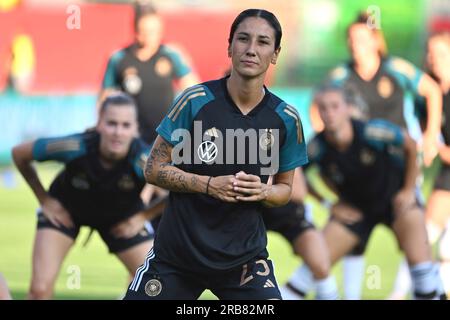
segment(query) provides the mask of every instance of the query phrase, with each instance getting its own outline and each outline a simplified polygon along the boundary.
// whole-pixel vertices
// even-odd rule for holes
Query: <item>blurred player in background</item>
[[[387,50],[382,31],[370,25],[370,16],[362,12],[349,27],[347,31],[347,41],[351,57],[350,61],[334,69],[330,74],[328,81],[333,84],[341,86],[356,93],[364,103],[359,105],[362,109],[352,111],[360,117],[367,119],[385,119],[405,129],[409,129],[409,133],[418,141],[422,143],[421,149],[425,165],[429,166],[437,153],[437,144],[440,126],[442,107],[442,98],[438,87],[432,78],[404,59],[387,55]],[[364,261],[357,249],[349,257],[344,259],[344,278],[345,296],[349,299],[359,299],[361,295],[361,284],[364,273]],[[415,131],[413,114],[407,114],[405,106],[405,92],[412,92],[414,96],[424,97],[426,101],[426,108],[429,114],[422,139],[419,132]],[[320,119],[317,108],[313,105],[311,109],[311,115],[313,126],[317,131],[324,127]]]
[[[28,299],[48,299],[52,298],[55,281],[63,261],[76,239],[81,226],[87,226],[98,231],[111,252],[115,254],[132,275],[152,245],[153,231],[147,219],[151,218],[145,209],[140,194],[145,184],[143,169],[150,147],[137,137],[137,108],[131,97],[122,93],[116,93],[107,97],[102,104],[96,129],[79,134],[55,138],[43,138],[16,146],[13,150],[13,159],[18,169],[34,193],[41,207],[38,211],[37,231],[34,244],[32,278]],[[32,164],[32,160],[41,161],[54,160],[64,163],[65,167],[54,180],[49,190],[45,190]]]
[[[373,228],[380,222],[390,227],[396,235],[399,246],[406,255],[413,280],[415,299],[444,299],[445,295],[440,278],[438,266],[432,262],[431,249],[428,242],[423,213],[415,193],[416,176],[418,172],[416,146],[414,140],[403,130],[387,121],[377,119],[364,122],[351,119],[344,89],[330,86],[321,88],[316,96],[316,101],[325,129],[311,141],[308,147],[308,153],[311,163],[318,166],[322,177],[340,199],[331,208],[331,218],[323,230],[330,253],[332,265],[359,245],[363,253]]]
[[[312,219],[310,208],[304,204],[304,199],[307,191],[305,179],[303,172],[300,168],[296,168],[294,176],[291,199],[288,204],[280,207],[270,208],[266,207],[262,209],[262,216],[265,224],[268,231],[273,231],[281,234],[290,243],[295,254],[302,258],[305,264],[312,274],[311,277],[315,282],[310,285],[313,286],[318,300],[334,300],[338,298],[338,293],[336,281],[330,273],[331,268],[328,250],[325,240],[321,232],[315,229]],[[279,289],[284,300],[291,300],[304,299],[307,293],[296,289],[295,277],[292,277],[293,285],[289,282],[284,286]]]
[[[443,140],[439,147],[439,156],[442,164],[436,178],[433,190],[428,200],[426,213],[427,227],[430,244],[438,244],[438,252],[441,263],[441,274],[447,292],[450,292],[450,207],[450,74],[448,70],[450,70],[450,33],[445,32],[432,35],[428,40],[427,49],[426,66],[430,75],[437,81],[441,90],[443,98],[443,111],[442,128],[441,132]],[[409,276],[403,272],[399,272],[394,287],[393,291],[390,295],[390,299],[404,299],[407,295],[411,287],[411,281]],[[426,123],[427,117],[427,111],[425,107],[423,99],[416,99],[416,104],[417,112],[421,117],[421,124]]]
[[[139,131],[141,136],[147,144],[152,144],[157,135],[156,128],[167,113],[167,109],[173,102],[176,90],[174,86],[176,80],[178,89],[182,91],[188,87],[198,83],[199,79],[181,53],[173,47],[162,43],[163,33],[163,26],[161,18],[153,6],[149,4],[137,4],[135,15],[135,43],[114,53],[109,60],[102,84],[105,93],[110,89],[119,89],[131,95],[136,101],[138,108]]]

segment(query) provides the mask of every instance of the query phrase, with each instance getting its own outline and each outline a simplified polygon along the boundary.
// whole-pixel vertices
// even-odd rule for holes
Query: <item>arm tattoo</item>
[[[145,175],[148,177],[156,174],[156,185],[157,185],[163,188],[177,192],[193,192],[197,187],[199,183],[198,177],[194,174],[189,180],[188,174],[179,170],[174,170],[173,166],[167,162],[171,157],[170,152],[171,146],[166,141],[162,141],[159,145],[152,149],[151,153],[145,167]]]
[[[169,169],[167,170],[161,169],[163,170],[158,171],[157,177],[157,181],[158,185],[164,188],[178,192],[189,192],[190,190],[189,186],[186,180],[184,173]]]
[[[165,141],[162,141],[157,147],[153,148],[147,161],[145,169],[145,173],[146,177],[151,175],[154,168],[154,164],[155,162],[159,162],[161,160],[165,161],[165,159],[170,158],[169,148],[169,144]],[[164,165],[168,165],[165,163],[161,164]]]

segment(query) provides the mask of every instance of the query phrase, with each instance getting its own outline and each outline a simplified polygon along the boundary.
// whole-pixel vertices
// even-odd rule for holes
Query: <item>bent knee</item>
[[[32,283],[30,287],[29,295],[29,299],[34,300],[40,300],[51,299],[53,294],[53,284],[43,281],[32,281]]]
[[[315,262],[311,262],[308,266],[310,269],[315,279],[323,279],[329,276],[330,270],[330,263],[326,261],[313,261]]]

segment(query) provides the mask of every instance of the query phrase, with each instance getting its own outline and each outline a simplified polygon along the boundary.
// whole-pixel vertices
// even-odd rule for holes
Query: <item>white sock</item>
[[[346,256],[343,258],[344,292],[345,299],[350,300],[361,300],[362,283],[364,276],[365,263],[363,255],[353,255],[351,256]]]
[[[301,299],[311,291],[314,287],[314,281],[313,276],[309,268],[304,264],[296,269],[289,280],[287,284],[280,289],[283,299],[288,300],[294,300]]]
[[[334,277],[330,275],[327,278],[315,281],[316,293],[316,299],[319,300],[337,300],[338,298],[338,292],[337,285],[336,281]]]
[[[411,276],[413,281],[415,298],[418,299],[436,300],[439,299],[440,295],[444,293],[444,290],[442,282],[440,278],[439,269],[438,265],[430,261],[426,261],[415,265],[410,267]]]

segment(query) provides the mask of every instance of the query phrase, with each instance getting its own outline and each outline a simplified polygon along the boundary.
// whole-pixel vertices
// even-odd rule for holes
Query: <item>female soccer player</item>
[[[34,193],[41,206],[38,212],[37,231],[34,244],[32,278],[28,299],[48,299],[52,297],[54,284],[62,263],[69,250],[75,242],[81,226],[88,226],[98,231],[111,252],[116,254],[131,274],[134,273],[152,244],[152,230],[147,221],[148,216],[140,196],[145,183],[143,168],[150,147],[137,137],[137,111],[134,101],[126,94],[115,94],[106,98],[102,104],[98,123],[95,130],[64,137],[39,139],[16,146],[13,150],[13,157],[15,164]],[[33,160],[39,161],[54,160],[64,163],[64,168],[52,183],[49,190],[45,190],[32,165]]]
[[[137,272],[127,292],[126,299],[197,299],[205,289],[210,289],[219,299],[277,299],[281,298],[266,248],[267,241],[266,232],[261,214],[261,206],[280,206],[288,202],[295,168],[307,163],[306,150],[300,118],[295,109],[271,93],[263,84],[269,64],[275,64],[279,55],[282,30],[277,18],[270,12],[258,9],[248,9],[239,14],[233,23],[230,30],[228,54],[232,62],[232,69],[229,77],[204,83],[186,90],[174,104],[157,130],[159,135],[156,140],[146,165],[145,174],[148,182],[170,190],[169,202],[158,228],[154,248]],[[273,175],[273,184],[267,185],[269,175]]]

